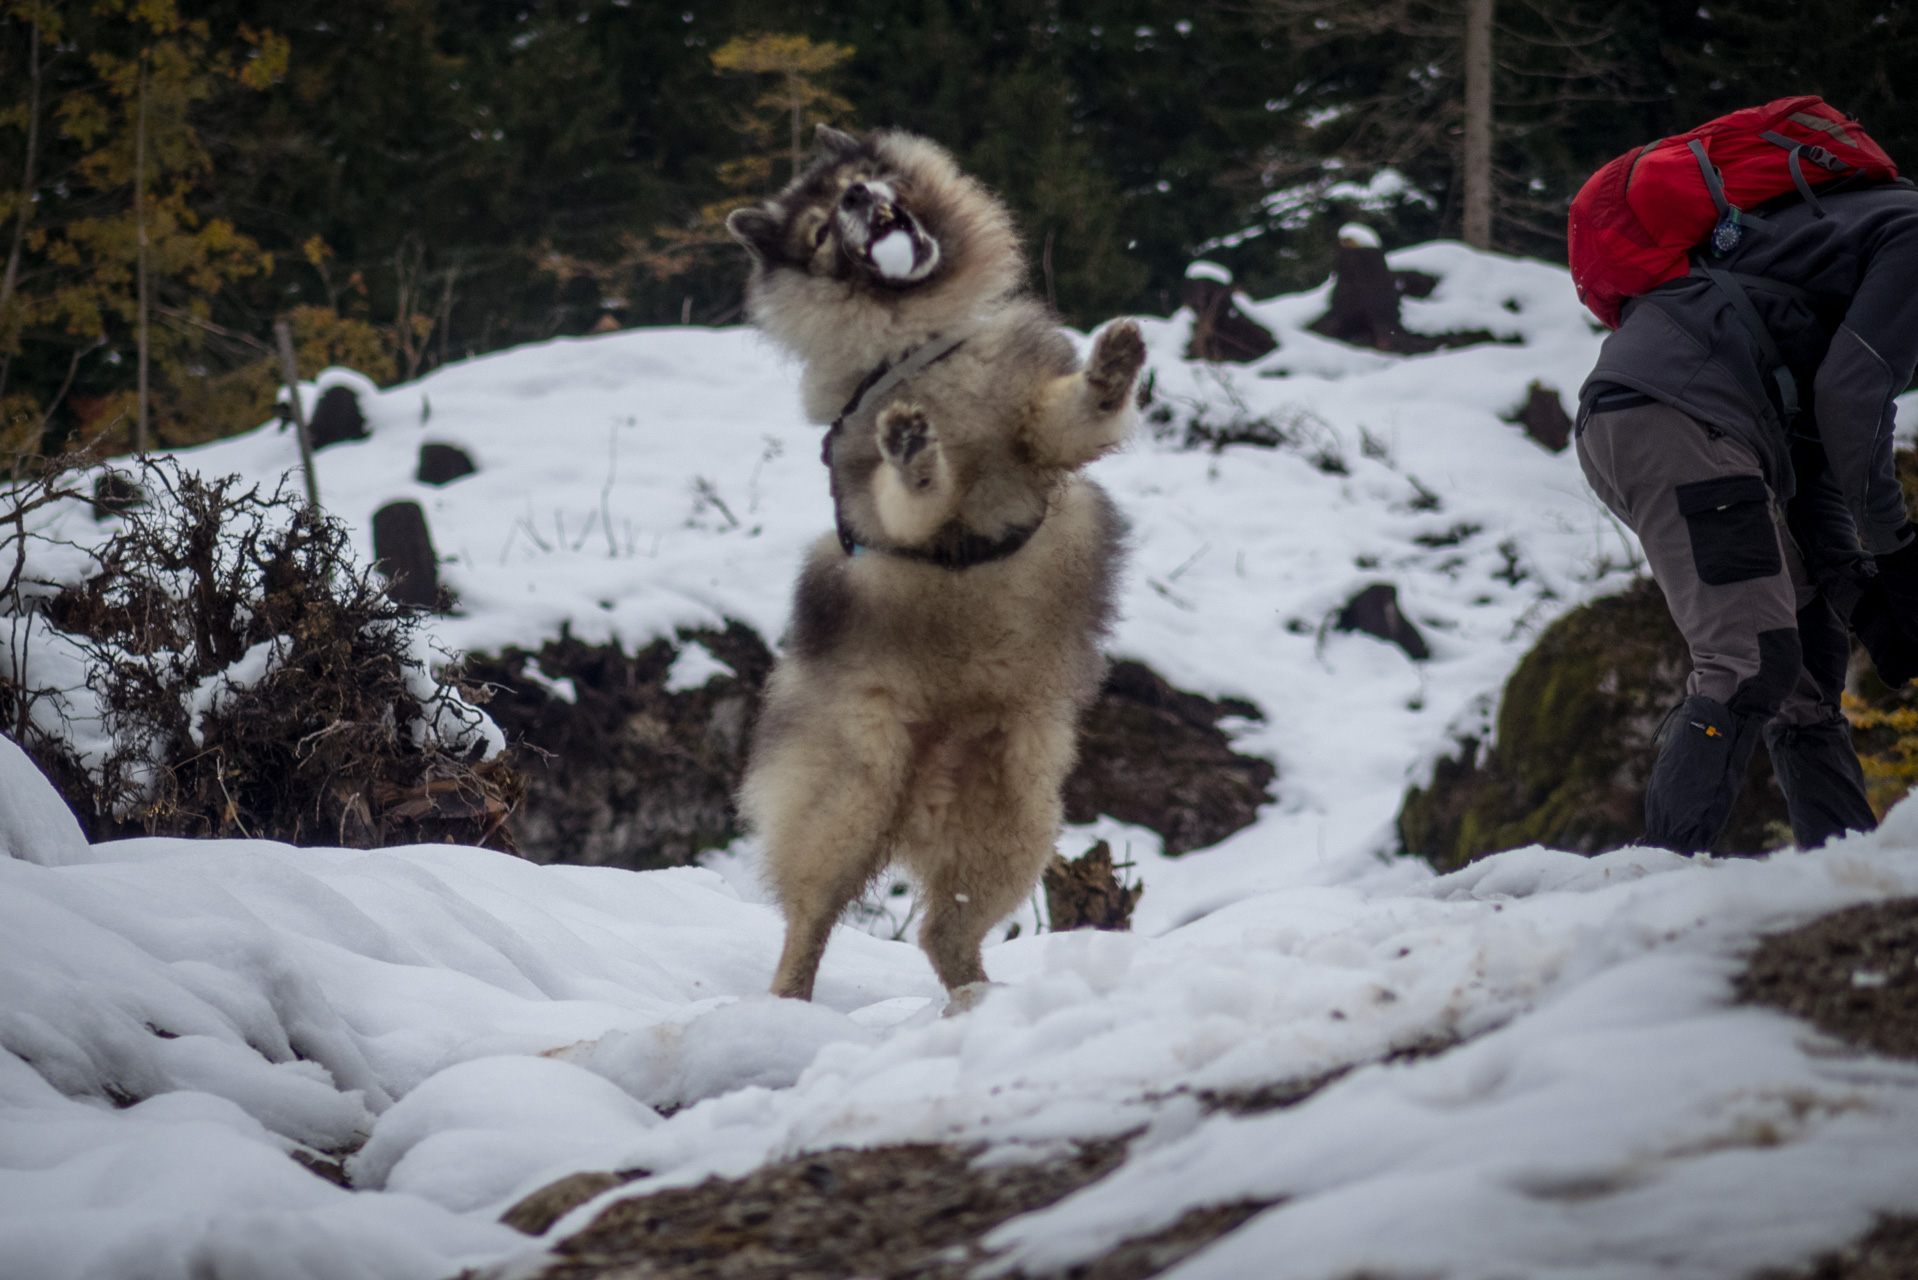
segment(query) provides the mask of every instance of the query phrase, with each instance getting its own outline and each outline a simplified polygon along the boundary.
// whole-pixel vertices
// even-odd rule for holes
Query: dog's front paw
[[[887,407],[880,415],[877,423],[878,437],[882,454],[900,473],[910,493],[931,489],[937,475],[940,450],[939,442],[923,410],[916,405],[896,404]]]
[[[1146,353],[1141,333],[1136,323],[1128,320],[1110,326],[1101,333],[1095,344],[1086,368],[1085,380],[1100,413],[1114,413],[1124,404],[1131,390],[1133,381],[1144,362]]]

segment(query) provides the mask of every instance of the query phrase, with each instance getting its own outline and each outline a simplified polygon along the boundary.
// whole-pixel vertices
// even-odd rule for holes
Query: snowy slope
[[[1635,547],[1587,494],[1571,455],[1551,455],[1504,421],[1536,378],[1572,397],[1597,344],[1562,270],[1436,243],[1392,256],[1443,281],[1405,314],[1415,331],[1488,328],[1515,341],[1407,358],[1347,348],[1307,332],[1326,290],[1251,305],[1282,345],[1254,367],[1212,368],[1181,360],[1189,317],[1146,322],[1156,400],[1172,420],[1094,469],[1134,524],[1134,550],[1115,647],[1194,690],[1252,698],[1268,713],[1238,743],[1279,763],[1278,803],[1224,846],[1169,860],[1150,833],[1100,824],[1129,848],[1147,886],[1133,935],[1026,935],[987,950],[1000,990],[969,1015],[940,1020],[937,984],[915,947],[847,928],[828,950],[815,1007],[763,998],[780,924],[755,887],[749,842],[696,869],[648,874],[533,864],[475,849],[297,850],[256,842],[129,841],[87,848],[16,750],[0,741],[0,1047],[0,1276],[425,1276],[534,1263],[539,1248],[495,1221],[516,1198],[572,1170],[646,1168],[635,1190],[693,1182],[811,1147],[933,1139],[984,1140],[1011,1158],[1144,1127],[1125,1169],[993,1239],[1033,1275],[1081,1260],[1209,1202],[1281,1201],[1179,1275],[1335,1277],[1366,1268],[1446,1275],[1734,1277],[1854,1238],[1878,1210],[1918,1210],[1918,1066],[1837,1055],[1788,1018],[1726,1003],[1737,954],[1761,930],[1852,902],[1918,892],[1918,807],[1828,850],[1727,863],[1631,849],[1597,859],[1521,849],[1447,877],[1381,855],[1401,791],[1459,729],[1483,725],[1501,682],[1542,625],[1581,599],[1622,586]],[[555,342],[477,359],[383,393],[359,384],[373,436],[320,454],[321,495],[362,532],[382,501],[420,500],[462,609],[435,625],[447,649],[539,644],[565,622],[584,638],[628,641],[735,616],[776,638],[802,545],[830,523],[814,428],[798,420],[795,373],[749,332],[672,329]],[[1300,1107],[1256,1117],[1203,1116],[1192,1095],[1307,1077],[1414,1043],[1458,1038],[1451,1053],[1353,1072]],[[1389,580],[1433,644],[1430,662],[1324,624],[1354,589]],[[296,459],[291,437],[270,428],[182,455],[204,471],[273,477]],[[1177,436],[1192,416],[1267,420],[1293,440],[1280,449],[1183,450]],[[481,470],[440,490],[410,478],[423,440],[465,447]],[[288,1159],[349,1149],[350,1193]],[[102,536],[86,513],[60,511],[45,531],[79,541]]]

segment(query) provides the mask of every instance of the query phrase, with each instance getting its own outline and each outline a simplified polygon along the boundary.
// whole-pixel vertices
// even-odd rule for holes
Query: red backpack
[[[1679,136],[1656,141],[1612,160],[1589,179],[1571,205],[1568,229],[1570,268],[1580,298],[1610,329],[1618,326],[1623,302],[1690,271],[1690,255],[1708,239],[1721,256],[1736,246],[1746,224],[1763,221],[1745,211],[1794,190],[1817,208],[1813,185],[1853,178],[1871,182],[1897,178],[1896,164],[1853,120],[1815,96],[1798,96],[1731,113]]]

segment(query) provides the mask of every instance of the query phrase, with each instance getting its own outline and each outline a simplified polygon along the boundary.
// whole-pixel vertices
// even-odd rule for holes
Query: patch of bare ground
[[[1903,1216],[1883,1217],[1869,1235],[1839,1250],[1821,1257],[1805,1268],[1794,1270],[1766,1270],[1752,1280],[1909,1280],[1918,1274],[1918,1218]]]
[[[739,1179],[720,1179],[614,1202],[583,1229],[558,1244],[541,1280],[758,1280],[959,1280],[989,1257],[981,1242],[997,1225],[1045,1207],[1104,1177],[1125,1160],[1126,1138],[1083,1144],[1071,1156],[1021,1165],[978,1160],[983,1148],[925,1144],[810,1154],[772,1165]],[[1272,1201],[1245,1201],[1193,1209],[1162,1230],[1121,1242],[1099,1257],[1044,1278],[1015,1273],[1007,1280],[1140,1280],[1160,1273],[1240,1227]],[[502,1221],[532,1235],[545,1231],[568,1211],[641,1172],[577,1175],[543,1189],[508,1211]],[[1198,1091],[1194,1096],[1205,1111],[1252,1115],[1297,1105],[1352,1070],[1350,1066],[1254,1088]],[[1406,1061],[1442,1053],[1458,1041],[1435,1034],[1395,1050],[1383,1061]]]
[[[1195,1096],[1206,1112],[1224,1111],[1236,1115],[1254,1115],[1298,1105],[1363,1064],[1348,1064],[1308,1076],[1292,1078],[1242,1089],[1226,1090],[1199,1090]],[[1429,1034],[1398,1046],[1376,1061],[1389,1064],[1414,1061],[1439,1055],[1462,1043],[1458,1036]]]
[[[980,1148],[926,1144],[815,1153],[772,1165],[740,1179],[712,1178],[696,1186],[662,1191],[609,1204],[589,1226],[560,1243],[541,1280],[959,1280],[990,1256],[980,1241],[995,1228],[1015,1216],[1044,1208],[1105,1176],[1124,1160],[1125,1138],[1084,1144],[1068,1157],[1023,1164],[980,1162]],[[1267,1204],[1249,1202],[1193,1209],[1164,1230],[1123,1242],[1103,1256],[1060,1273],[1055,1280],[1144,1280],[1163,1271],[1243,1224]],[[507,1219],[533,1224],[517,1205]]]
[[[1764,938],[1737,984],[1741,1000],[1770,1005],[1807,1020],[1824,1032],[1865,1050],[1908,1058],[1918,1058],[1918,897],[1863,905],[1827,915],[1797,929]]]
[[[1826,915],[1802,927],[1763,939],[1736,984],[1740,1000],[1779,1008],[1860,1049],[1904,1058],[1918,1058],[1918,897],[1863,905]],[[1887,1216],[1866,1236],[1801,1268],[1766,1270],[1752,1280],[1907,1280],[1918,1275],[1918,1216]]]
[[[670,1189],[615,1202],[580,1231],[558,1244],[541,1280],[831,1280],[854,1276],[904,1280],[959,1280],[987,1256],[979,1241],[991,1230],[1014,1216],[1044,1207],[1099,1179],[1123,1162],[1125,1142],[1121,1139],[1084,1144],[1069,1157],[1022,1164],[978,1162],[979,1148],[926,1144],[813,1153],[768,1166],[739,1179],[712,1178],[696,1186]]]

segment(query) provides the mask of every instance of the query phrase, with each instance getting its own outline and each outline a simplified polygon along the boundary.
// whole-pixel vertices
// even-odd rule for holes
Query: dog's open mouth
[[[897,285],[917,283],[930,275],[938,266],[940,255],[938,244],[909,212],[901,207],[889,185],[880,182],[857,183],[843,196],[839,213],[842,242],[854,258],[886,282]]]

